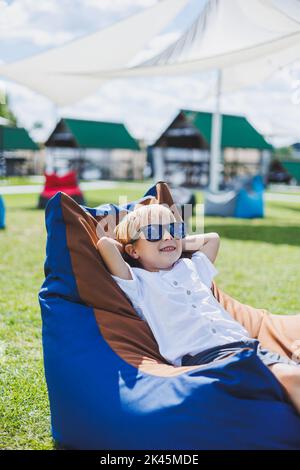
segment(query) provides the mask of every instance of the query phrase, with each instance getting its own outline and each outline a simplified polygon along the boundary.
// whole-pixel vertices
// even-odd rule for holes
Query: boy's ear
[[[125,245],[124,250],[128,255],[136,259],[138,259],[139,256],[138,255],[135,251],[134,245],[130,243]]]

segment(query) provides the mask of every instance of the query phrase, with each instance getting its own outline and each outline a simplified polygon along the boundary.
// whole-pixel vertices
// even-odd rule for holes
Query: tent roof
[[[234,115],[222,114],[222,134],[221,147],[241,148],[268,149],[274,148],[269,144],[266,141],[263,137],[248,121],[244,116],[238,116]],[[209,145],[211,144],[212,116],[212,113],[206,112],[197,112],[189,110],[181,110],[187,118],[201,133]]]
[[[66,118],[62,118],[51,135],[46,143],[49,147],[54,145],[50,141],[57,131],[58,128],[62,125],[70,131],[73,137],[77,147],[82,148],[120,149],[128,149],[138,151],[140,148],[138,143],[130,134],[126,128],[122,123],[107,122],[88,120]]]
[[[38,145],[33,141],[25,128],[4,126],[0,126],[0,148],[7,151],[14,150],[39,150]]]
[[[298,161],[281,161],[281,163],[284,168],[292,177],[296,179],[299,184],[300,180],[300,162]]]
[[[270,150],[273,148],[253,126],[248,121],[244,116],[240,116],[224,114],[222,116],[222,133],[221,148],[250,148],[262,150]],[[213,114],[209,112],[194,111],[185,109],[180,111],[178,117],[182,117],[186,122],[198,130],[208,147],[212,146],[211,145],[212,118]],[[184,139],[190,139],[189,134]],[[160,137],[154,146],[160,141]],[[172,129],[172,123],[171,125],[168,129]],[[177,119],[177,118],[173,121],[173,125]]]

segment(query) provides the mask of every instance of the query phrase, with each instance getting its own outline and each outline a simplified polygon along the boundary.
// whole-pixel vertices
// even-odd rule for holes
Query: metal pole
[[[217,71],[216,104],[215,110],[213,114],[212,121],[212,128],[211,135],[212,133],[211,144],[210,167],[210,183],[209,187],[210,191],[216,192],[219,190],[220,172],[221,148],[222,126],[222,116],[220,112],[221,91],[222,85],[222,72],[220,68]]]
[[[4,146],[4,126],[0,125],[0,176],[6,177],[6,164],[4,152],[5,151]]]
[[[164,155],[162,147],[155,147],[153,150],[153,158],[154,174],[153,176],[155,181],[164,181],[165,174]]]
[[[57,158],[56,160],[56,155],[55,148],[51,152],[51,148],[50,146],[49,159],[49,166],[52,167],[52,172],[56,173],[57,171],[56,164]],[[59,119],[58,113],[58,110],[56,105],[54,102],[52,107],[53,111],[54,120],[55,124],[54,127],[55,129]]]

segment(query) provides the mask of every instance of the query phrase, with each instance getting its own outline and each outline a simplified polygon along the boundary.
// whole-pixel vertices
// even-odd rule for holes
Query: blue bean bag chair
[[[264,184],[261,175],[250,176],[238,178],[230,184],[228,189],[223,191],[219,191],[215,193],[208,190],[204,191],[204,214],[211,216],[233,217],[240,218],[260,218],[264,217],[264,201],[263,197],[264,191]]]
[[[166,183],[158,182],[142,199],[120,206],[108,203],[97,208],[82,207],[64,193],[57,193],[47,205],[45,216],[48,235],[45,266],[45,280],[39,292],[39,300],[42,311],[44,364],[51,411],[52,435],[58,445],[74,449],[173,449],[300,449],[300,418],[285,397],[280,383],[251,349],[241,349],[236,355],[202,366],[174,367],[161,356],[156,342],[149,327],[136,313],[130,302],[111,276],[101,258],[96,246],[99,236],[105,233],[110,237],[116,223],[137,204],[163,203],[172,207],[172,196]],[[214,282],[213,293],[232,314],[235,309],[252,324],[253,318],[267,339],[264,312],[239,303],[220,291]],[[287,334],[275,343],[281,347],[292,338]],[[274,322],[269,338],[276,338]],[[295,332],[295,325],[289,322],[290,331]],[[187,252],[181,256],[191,256]]]
[[[241,218],[264,218],[264,205],[263,194],[262,192],[248,191],[243,188],[239,192],[237,198],[235,210],[234,217]]]
[[[256,175],[250,179],[249,183],[240,189],[238,193],[234,215],[235,217],[240,218],[264,218],[264,186],[262,177],[260,175]]]
[[[0,229],[4,229],[5,227],[5,207],[3,199],[1,195],[0,196]]]

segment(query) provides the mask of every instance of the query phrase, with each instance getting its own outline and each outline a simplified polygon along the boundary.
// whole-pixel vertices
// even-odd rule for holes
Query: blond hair
[[[150,204],[148,205],[141,205],[136,208],[132,211],[125,215],[121,222],[115,227],[114,232],[116,236],[117,241],[125,245],[129,243],[130,241],[136,237],[137,232],[140,228],[149,224],[156,224],[164,222],[167,223],[176,221],[175,217],[173,213],[170,208],[163,204]]]

